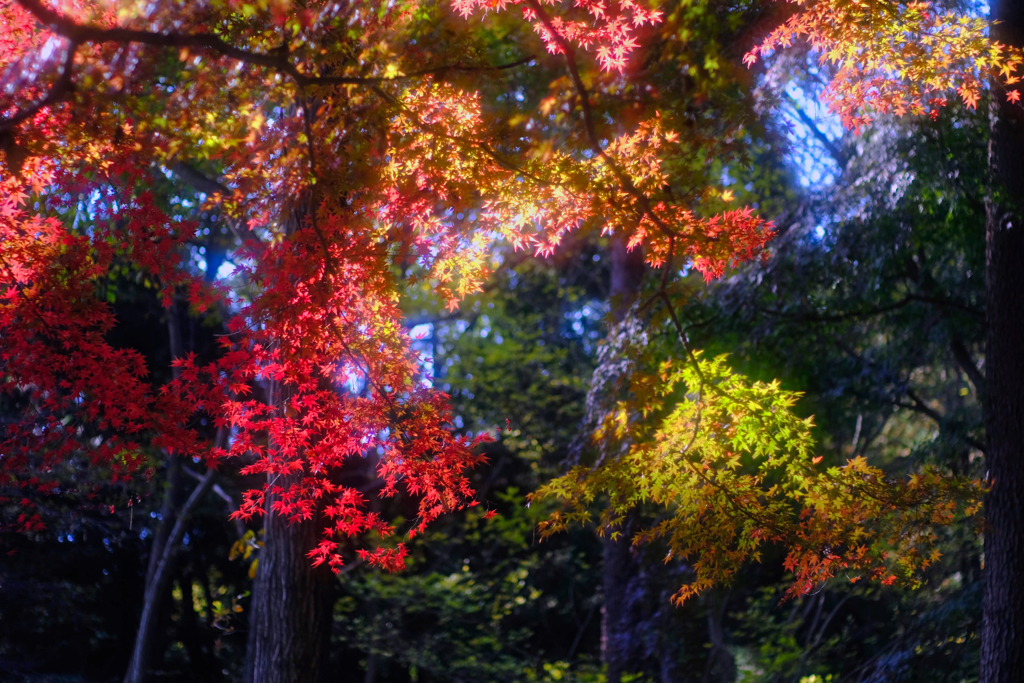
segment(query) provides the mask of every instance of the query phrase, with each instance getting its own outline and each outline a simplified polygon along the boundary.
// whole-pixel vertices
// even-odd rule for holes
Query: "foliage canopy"
[[[591,230],[640,250],[661,284],[630,318],[675,334],[687,356],[670,361],[634,338],[622,348],[634,366],[622,403],[604,417],[595,437],[619,454],[555,480],[540,492],[568,500],[568,512],[553,515],[546,532],[586,518],[591,501],[609,495],[601,525],[611,533],[634,504],[649,500],[669,512],[635,541],[665,539],[675,555],[695,558],[697,580],[677,593],[680,600],[726,579],[769,542],[787,546],[797,594],[845,569],[890,582],[934,562],[930,527],[976,511],[977,485],[928,470],[893,479],[859,458],[825,469],[814,454],[810,423],[791,412],[796,396],[774,383],[753,382],[692,350],[673,307],[675,273],[691,266],[710,281],[737,264],[761,257],[776,228],[705,175],[688,172],[687,114],[630,69],[670,16],[634,1],[414,3],[63,3],[58,9],[38,0],[2,0],[0,53],[10,98],[0,128],[5,155],[0,253],[4,392],[19,401],[21,416],[0,441],[8,529],[39,529],[38,498],[56,495],[75,468],[107,469],[115,480],[145,466],[141,443],[217,467],[240,460],[243,473],[266,475],[266,483],[248,491],[237,515],[246,519],[272,511],[299,523],[321,512],[330,520],[311,560],[341,570],[343,537],[391,536],[396,528],[368,507],[365,494],[335,477],[354,456],[375,455],[385,498],[401,491],[418,500],[410,539],[444,513],[477,505],[467,474],[490,434],[462,435],[451,428],[448,397],[431,383],[401,321],[403,288],[427,282],[451,309],[483,287],[497,242],[549,256],[573,233]],[[973,106],[983,71],[995,67],[1012,87],[1019,58],[986,40],[984,23],[915,4],[822,2],[804,5],[757,49],[762,55],[804,33],[827,60],[844,63],[827,93],[850,127],[863,126],[867,110],[922,113],[953,86]],[[196,313],[215,310],[230,320],[216,358],[178,357],[174,381],[155,390],[140,352],[111,346],[112,309],[93,292],[119,266],[151,278],[166,304],[183,295]],[[231,247],[237,268],[229,279],[190,269],[184,258],[211,228],[178,215],[148,188],[156,172],[202,189],[204,209]],[[513,76],[523,70],[547,83],[535,111],[518,106]],[[407,546],[384,541],[358,551],[371,565],[401,568]],[[205,421],[232,435],[224,448],[197,426]],[[96,492],[71,486],[91,506]]]

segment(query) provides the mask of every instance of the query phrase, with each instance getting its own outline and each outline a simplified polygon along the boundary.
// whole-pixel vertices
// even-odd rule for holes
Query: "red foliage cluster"
[[[214,293],[181,267],[180,248],[196,232],[196,224],[172,220],[155,205],[149,192],[132,192],[146,180],[134,170],[145,166],[123,152],[100,179],[52,170],[55,165],[40,158],[29,158],[21,172],[46,188],[41,208],[30,212],[20,178],[9,176],[2,181],[6,199],[0,207],[0,360],[5,377],[0,391],[21,406],[21,419],[7,426],[0,445],[0,471],[6,487],[24,490],[17,530],[38,530],[42,524],[32,497],[50,494],[68,475],[60,470],[73,461],[108,471],[116,482],[149,462],[135,439],[184,457],[205,458],[212,467],[225,457],[245,458],[244,474],[268,474],[266,486],[248,491],[237,515],[246,518],[262,513],[269,494],[273,511],[295,521],[311,519],[318,508],[332,521],[312,557],[337,569],[342,561],[333,538],[374,531],[386,536],[392,530],[377,514],[366,512],[363,493],[333,482],[332,475],[349,457],[375,454],[385,497],[402,489],[419,498],[418,516],[410,537],[441,513],[476,504],[464,470],[482,460],[473,450],[487,435],[472,439],[451,434],[446,396],[425,386],[418,374],[418,360],[410,350],[384,259],[374,258],[378,246],[354,235],[337,216],[266,246],[253,243],[242,256],[247,260],[250,286],[261,294],[231,317],[222,357],[204,366],[191,357],[176,361],[181,376],[157,393],[148,381],[144,360],[136,350],[113,348],[105,338],[116,322],[109,305],[97,296],[97,285],[116,263],[127,263],[160,283],[164,305],[170,305],[175,289],[190,291],[192,308],[201,311],[215,302]],[[228,450],[209,448],[188,426],[198,411],[232,432]],[[55,216],[87,196],[94,211],[87,230],[74,230]],[[360,552],[369,563],[392,569],[399,567],[406,552],[400,547]]]
[[[639,27],[660,23],[663,12],[656,10],[651,10],[632,0],[575,0],[575,16],[564,18],[558,15],[552,18],[550,28],[540,21],[538,0],[453,0],[453,6],[463,16],[468,17],[476,11],[494,9],[500,11],[512,6],[519,6],[526,20],[532,22],[535,30],[544,42],[549,52],[559,54],[564,52],[563,40],[587,50],[593,50],[602,69],[606,71],[623,71],[626,66],[630,53],[640,46],[634,34]],[[540,0],[544,5],[557,6],[556,0]]]
[[[17,529],[40,529],[34,498],[52,493],[60,483],[63,470],[84,464],[107,469],[115,482],[147,463],[135,440],[145,438],[155,446],[193,452],[199,445],[193,433],[181,426],[192,408],[176,397],[161,397],[152,391],[143,357],[133,349],[114,348],[106,338],[116,322],[109,306],[97,297],[97,282],[106,276],[115,262],[128,263],[162,283],[167,302],[175,287],[186,286],[199,295],[197,306],[210,301],[201,285],[177,266],[176,249],[195,232],[195,225],[171,220],[154,205],[150,193],[132,194],[136,164],[124,154],[115,156],[100,184],[40,158],[29,158],[20,172],[48,192],[37,196],[38,210],[28,210],[24,184],[13,175],[3,178],[0,188],[4,198],[0,206],[0,364],[3,374],[0,393],[22,417],[9,423],[0,435],[0,479],[6,489],[0,503],[10,500],[12,490],[21,491],[23,511],[12,524]],[[58,210],[77,203],[79,195],[94,194],[96,215],[89,231],[72,231],[54,215]]]
[[[182,376],[163,390],[166,395],[179,397],[214,417],[216,425],[230,428],[234,437],[227,451],[210,454],[216,459],[227,456],[248,459],[242,474],[267,474],[266,486],[248,491],[237,515],[245,520],[270,510],[295,522],[312,519],[318,508],[331,520],[317,549],[310,554],[316,564],[327,562],[336,570],[343,564],[334,535],[353,536],[371,531],[387,536],[393,529],[375,513],[366,511],[362,491],[335,483],[331,476],[352,457],[375,456],[384,497],[393,495],[401,488],[419,499],[417,520],[408,535],[412,537],[440,514],[476,504],[465,470],[483,460],[473,449],[488,436],[456,437],[447,426],[450,416],[446,395],[424,385],[406,333],[397,322],[401,317],[383,260],[366,257],[380,247],[350,230],[341,217],[333,216],[313,228],[301,228],[280,242],[251,250],[247,279],[262,293],[233,317],[220,359],[202,367],[191,357],[178,362]],[[406,553],[401,545],[396,549],[379,548],[359,553],[372,564],[395,570]],[[252,397],[263,390],[277,395]]]

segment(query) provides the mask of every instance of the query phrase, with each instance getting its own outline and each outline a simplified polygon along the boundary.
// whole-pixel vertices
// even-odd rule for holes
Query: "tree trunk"
[[[1006,102],[1005,90],[996,84],[993,89],[990,165],[994,186],[987,201],[986,250],[987,289],[986,418],[987,444],[986,463],[991,488],[986,503],[985,559],[981,665],[981,683],[1006,683],[1024,680],[1024,109]],[[1000,22],[991,28],[991,38],[1011,46],[1024,47],[1024,0],[997,0],[992,6],[992,19]]]
[[[268,510],[265,517],[264,546],[260,552],[249,625],[246,682],[251,683],[320,683],[326,671],[332,614],[331,589],[332,574],[326,567],[313,568],[307,554],[316,544],[319,534],[317,525],[309,522],[294,524]]]
[[[607,683],[620,683],[623,674],[629,672],[631,663],[636,664],[641,649],[637,640],[635,607],[630,588],[637,570],[631,550],[631,529],[627,528],[618,540],[603,538],[603,572],[602,577],[603,597],[601,632],[601,657],[607,668]]]
[[[319,542],[320,526],[310,521],[292,524],[272,511],[273,497],[268,493],[264,518],[264,545],[260,552],[250,614],[246,674],[245,683],[321,683],[327,672],[332,615],[333,575],[325,565],[314,569],[307,554]],[[276,404],[281,403],[280,391],[271,391],[271,400]],[[276,483],[286,487],[287,479],[283,477]]]
[[[620,683],[623,674],[628,671],[631,663],[636,664],[641,650],[636,631],[637,616],[629,588],[633,578],[637,573],[637,565],[631,549],[633,515],[631,515],[619,540],[603,539],[603,597],[601,633],[601,656],[607,667],[607,683]],[[623,323],[639,293],[644,273],[643,255],[639,249],[629,253],[622,242],[617,241],[612,245],[610,298],[615,323]]]
[[[160,554],[151,580],[147,582],[144,598],[143,610],[130,664],[125,676],[125,683],[138,683],[146,679],[148,675],[149,660],[152,653],[152,640],[158,622],[157,618],[160,599],[168,587],[176,554],[185,531],[187,520],[195,506],[212,485],[213,481],[214,471],[209,469],[183,506]]]
[[[168,540],[175,523],[175,517],[184,497],[184,490],[180,458],[168,455],[166,463],[167,478],[160,513],[160,519],[152,541],[146,576],[143,603],[139,627],[136,632],[131,656],[123,683],[143,683],[147,678],[154,647],[156,643],[155,634],[160,611],[160,604],[166,590],[171,573],[170,569],[158,574],[158,570],[168,549]],[[178,301],[174,300],[167,312],[168,342],[172,361],[184,356]],[[172,377],[177,378],[180,371],[172,366]]]

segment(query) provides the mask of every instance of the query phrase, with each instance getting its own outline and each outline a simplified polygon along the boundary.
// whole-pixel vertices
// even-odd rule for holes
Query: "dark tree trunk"
[[[320,683],[326,680],[330,666],[329,657],[335,578],[326,564],[314,569],[308,554],[318,543],[322,529],[320,520],[289,524],[287,519],[272,513],[273,496],[268,492],[265,503],[263,547],[259,555],[250,611],[246,659],[245,683]],[[267,403],[282,411],[292,391],[290,386],[271,381],[267,389]],[[285,235],[293,235],[308,212],[308,204],[298,202],[282,230]],[[289,478],[270,474],[268,479],[285,489],[289,484]],[[317,204],[314,197],[309,204]]]
[[[986,465],[991,488],[986,503],[985,559],[981,667],[981,683],[1006,683],[1024,680],[1024,112],[1019,105],[1007,104],[1004,89],[994,86],[990,147],[990,166],[994,185],[987,207],[986,245],[987,281],[986,425],[987,439]],[[998,0],[992,4],[992,19],[999,21],[990,32],[993,39],[1012,46],[1024,46],[1024,0]]]
[[[171,456],[167,458],[166,464],[167,478],[160,513],[160,520],[155,531],[147,568],[146,585],[151,584],[169,534],[174,524],[176,512],[185,498],[180,458]],[[181,329],[180,308],[179,302],[175,299],[166,313],[167,317],[168,341],[171,358],[176,360],[184,357],[184,343]],[[180,371],[172,366],[171,370],[173,378],[178,379]]]
[[[307,555],[319,540],[321,526],[312,522],[289,524],[287,519],[272,512],[273,497],[268,494],[264,519],[264,545],[260,552],[250,614],[247,652],[246,683],[322,683],[329,665],[329,647],[332,618],[333,575],[325,565],[314,569]],[[270,393],[271,402],[280,407],[282,401],[280,387],[275,386]],[[284,477],[276,481],[279,486],[288,487]]]
[[[205,624],[194,608],[194,591],[199,579],[191,571],[187,570],[180,574],[178,584],[183,595],[182,608],[181,638],[189,659],[190,677],[193,681],[218,681],[223,679],[215,654],[206,635]]]
[[[251,683],[320,683],[326,671],[332,613],[331,592],[333,575],[326,567],[313,568],[307,554],[316,544],[319,533],[316,523],[289,524],[286,519],[268,511],[265,517],[264,546],[260,552],[249,623],[246,682]]]
[[[607,669],[608,683],[620,683],[623,674],[630,670],[630,664],[636,664],[641,651],[636,626],[637,619],[635,601],[631,597],[630,586],[638,571],[637,562],[631,547],[632,525],[634,519],[631,515],[619,540],[603,539],[603,597],[601,635],[601,655]],[[610,299],[615,323],[623,323],[639,293],[644,273],[643,255],[639,249],[629,253],[621,242],[616,241],[612,246]]]
[[[619,540],[603,539],[603,597],[601,632],[601,656],[607,667],[607,679],[609,683],[620,683],[623,674],[630,671],[630,664],[636,664],[641,650],[635,627],[638,620],[630,589],[637,571],[636,563],[632,553],[630,529],[625,529]]]
[[[133,645],[132,653],[124,679],[125,683],[143,683],[147,680],[152,657],[158,641],[157,631],[165,595],[168,590],[172,567],[168,565],[165,571],[158,571],[165,561],[169,538],[176,521],[176,515],[182,504],[185,494],[180,458],[168,455],[166,462],[167,479],[160,511],[160,519],[152,542],[147,569],[142,610]],[[172,360],[184,357],[179,304],[176,300],[167,311],[168,342]],[[172,367],[172,374],[176,379],[180,371]]]
[[[711,647],[702,677],[702,683],[730,683],[735,680],[737,671],[734,657],[727,647],[724,628],[723,624],[728,603],[728,594],[724,594],[719,589],[708,593],[707,606],[708,637]]]
[[[147,583],[144,596],[143,610],[130,664],[125,676],[125,683],[138,683],[147,679],[149,671],[149,661],[152,654],[161,600],[169,585],[178,548],[184,534],[188,518],[198,502],[212,486],[214,471],[208,470],[181,509],[162,549],[151,578]],[[220,430],[225,434],[222,438],[226,441],[226,430]]]

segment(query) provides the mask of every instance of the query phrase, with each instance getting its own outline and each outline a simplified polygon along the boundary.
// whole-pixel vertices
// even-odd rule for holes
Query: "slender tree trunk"
[[[179,508],[184,497],[180,458],[169,457],[166,462],[167,478],[160,513],[160,519],[153,540],[147,568],[146,581],[147,586],[151,583],[169,534],[174,522],[175,511]],[[178,300],[175,299],[167,312],[167,324],[169,348],[172,361],[184,357],[184,347]],[[172,366],[171,370],[173,378],[178,379],[180,371]]]
[[[602,608],[601,639],[601,656],[607,667],[607,679],[609,683],[620,683],[623,674],[628,672],[631,662],[635,664],[639,649],[635,626],[637,620],[633,614],[635,605],[629,588],[636,573],[635,563],[631,551],[631,530],[627,528],[619,540],[603,539],[603,563],[602,584],[604,599]]]
[[[637,642],[635,610],[629,587],[637,572],[636,561],[631,550],[632,524],[635,520],[631,514],[619,540],[603,539],[603,597],[601,635],[601,655],[607,669],[608,683],[620,683],[623,674],[628,671],[631,663],[635,664],[640,650]],[[615,323],[623,323],[639,293],[644,273],[643,255],[639,249],[629,253],[621,242],[617,241],[612,245],[610,298]]]
[[[143,610],[130,664],[125,676],[125,683],[137,683],[146,679],[152,648],[152,639],[158,622],[157,615],[161,597],[168,586],[172,573],[173,563],[187,524],[187,519],[197,503],[213,484],[214,470],[209,470],[193,491],[181,510],[159,557],[151,580],[147,584],[145,592]]]
[[[284,517],[272,513],[273,498],[268,494],[264,519],[264,545],[260,552],[249,622],[246,683],[319,683],[324,680],[329,664],[329,646],[332,617],[333,576],[326,566],[313,568],[307,553],[315,547],[320,535],[319,525],[311,522],[291,524]],[[270,399],[277,405],[282,401],[279,387],[275,387]],[[276,484],[288,486],[283,477]]]
[[[986,502],[985,558],[981,666],[981,683],[1005,683],[1024,681],[1024,109],[1006,102],[1005,91],[998,85],[993,88],[990,164],[994,186],[987,204],[986,248],[987,282],[986,423],[987,443],[986,463],[991,489]],[[991,30],[992,38],[1010,46],[1024,47],[1024,0],[996,0],[992,6],[992,19],[999,22]]]
[[[124,679],[125,683],[142,683],[146,680],[155,643],[155,631],[159,616],[161,600],[167,587],[171,572],[164,572],[158,576],[158,570],[168,548],[168,541],[175,522],[175,513],[181,505],[184,492],[180,459],[172,456],[167,458],[167,479],[160,511],[160,519],[153,538],[146,574],[143,604],[139,627],[136,632],[128,668]],[[172,360],[184,356],[178,304],[176,299],[167,313],[168,341]],[[172,374],[176,379],[180,371],[172,367]]]

